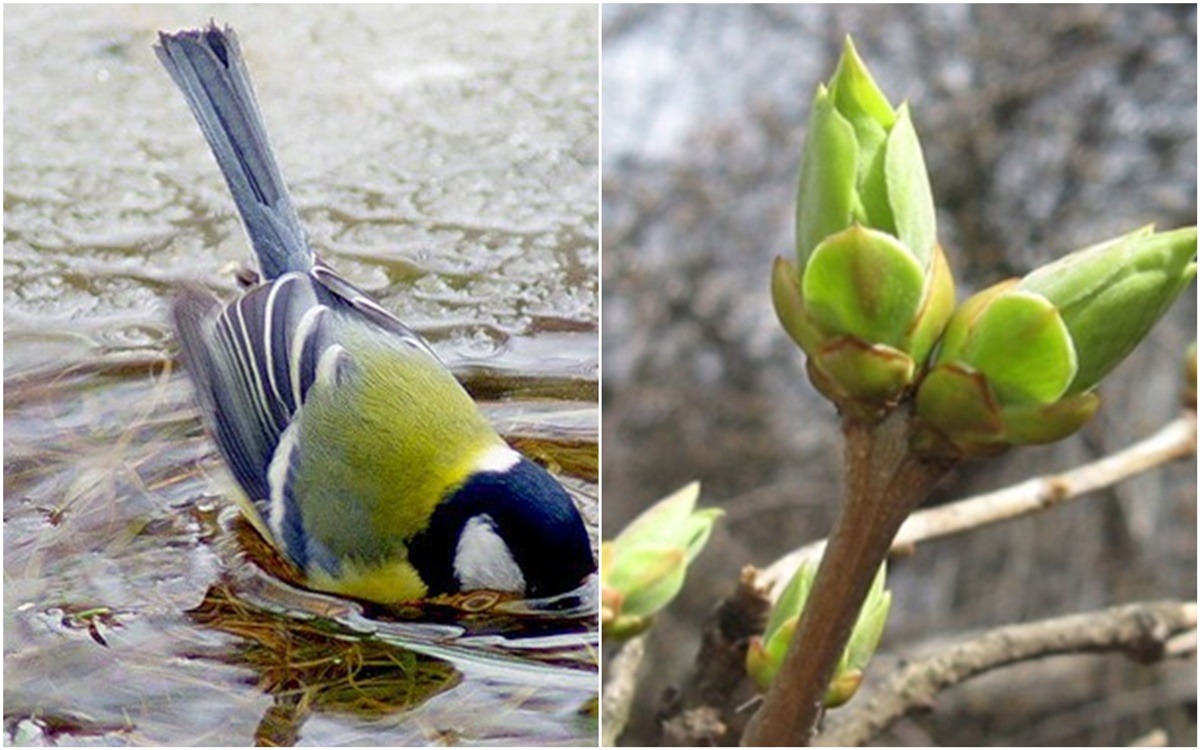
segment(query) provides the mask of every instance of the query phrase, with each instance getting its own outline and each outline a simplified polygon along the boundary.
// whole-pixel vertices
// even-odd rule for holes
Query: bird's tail
[[[229,28],[221,29],[211,23],[206,29],[159,34],[160,44],[155,48],[157,55],[183,93],[206,138],[230,189],[266,279],[272,279],[290,271],[311,269],[314,260],[271,148],[235,33]]]

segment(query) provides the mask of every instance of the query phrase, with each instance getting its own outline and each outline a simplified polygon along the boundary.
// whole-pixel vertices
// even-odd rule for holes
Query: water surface
[[[216,20],[237,28],[282,168],[317,252],[429,339],[511,441],[560,472],[596,528],[597,55],[595,10],[582,7],[25,7],[5,8],[5,496],[5,729],[13,744],[590,744],[595,742],[595,634],[586,602],[565,617],[544,618],[507,610],[431,624],[302,591],[266,574],[225,494],[224,470],[201,426],[163,314],[178,282],[200,282],[227,298],[237,293],[232,267],[250,260],[246,242],[219,174],[185,105],[150,50],[156,33]]]

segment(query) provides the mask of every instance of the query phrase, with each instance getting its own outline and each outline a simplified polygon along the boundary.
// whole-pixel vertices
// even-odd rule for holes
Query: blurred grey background
[[[802,356],[778,327],[767,293],[770,261],[791,251],[795,184],[809,104],[817,83],[830,77],[847,32],[894,105],[909,99],[932,178],[941,238],[959,283],[959,297],[1106,237],[1152,222],[1164,230],[1196,222],[1196,7],[1188,6],[605,6],[602,17],[603,247],[603,527],[611,538],[643,507],[694,478],[703,481],[702,504],[725,507],[727,514],[676,603],[657,623],[650,644],[651,671],[627,743],[654,742],[653,716],[661,689],[686,678],[700,623],[717,599],[732,590],[741,565],[762,565],[829,531],[839,494],[840,442],[834,410],[806,383]],[[924,546],[892,567],[893,615],[881,651],[901,655],[922,639],[1133,601],[1196,596],[1196,465],[1189,460],[1045,514]],[[933,716],[904,723],[883,741],[902,744],[1125,744],[1152,728],[1165,728],[1172,744],[1195,744],[1195,662],[1136,667],[1117,657],[1086,657],[997,674],[944,696]],[[1083,433],[1052,447],[1030,448],[962,467],[942,485],[930,503],[946,502],[1042,473],[1068,469],[1146,436],[1178,414],[1183,349],[1195,338],[1196,301],[1194,287],[1102,389],[1103,411]]]

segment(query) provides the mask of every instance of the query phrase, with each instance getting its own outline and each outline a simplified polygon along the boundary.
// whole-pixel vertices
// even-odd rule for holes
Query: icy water
[[[509,602],[478,614],[365,611],[360,605],[300,590],[262,571],[263,556],[226,498],[221,464],[203,431],[164,316],[173,288],[185,279],[230,297],[237,292],[232,265],[249,261],[248,248],[219,174],[185,105],[150,50],[157,30],[198,26],[212,18],[238,31],[282,168],[317,252],[429,339],[512,442],[559,472],[596,527],[597,223],[597,16],[594,7],[25,7],[5,8],[4,483],[5,727],[8,744],[595,744],[596,643],[594,600],[552,615]]]

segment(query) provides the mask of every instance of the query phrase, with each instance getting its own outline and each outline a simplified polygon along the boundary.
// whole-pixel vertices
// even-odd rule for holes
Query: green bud
[[[667,605],[678,594],[685,580],[687,567],[708,541],[714,521],[724,513],[719,509],[694,510],[699,494],[699,483],[692,483],[647,509],[629,524],[614,540],[601,545],[601,617],[604,634],[610,637],[627,638],[648,627],[651,616]]]
[[[953,280],[936,237],[935,209],[922,153],[906,104],[893,110],[847,38],[843,55],[828,86],[820,86],[813,102],[799,181],[796,220],[797,266],[778,261],[773,271],[772,294],[781,323],[809,356],[810,372],[817,387],[847,413],[872,421],[894,406],[913,383],[954,308]]]
[[[972,296],[957,309],[947,326],[931,370],[921,384],[915,404],[919,422],[913,445],[926,455],[977,456],[997,453],[1012,445],[1054,442],[1075,432],[1092,417],[1100,401],[1090,390],[1128,355],[1195,276],[1196,228],[1154,234],[1147,228],[1071,254],[1037,270],[1022,279],[1003,282]]]
[[[752,638],[747,651],[746,670],[761,691],[766,692],[782,664],[813,585],[818,565],[818,560],[807,560],[800,565],[773,608],[762,636]],[[877,573],[854,628],[849,642],[835,672],[825,699],[826,707],[840,706],[852,697],[861,683],[864,671],[880,642],[890,608],[891,594],[884,589],[886,564]]]
[[[1136,347],[1196,276],[1197,229],[1191,227],[1160,233],[1147,226],[1119,238],[1073,253],[1026,276],[1018,288],[1042,295],[1055,305],[1071,335],[1078,358],[1078,370],[1067,391],[1067,395],[1082,393],[1092,389]]]

